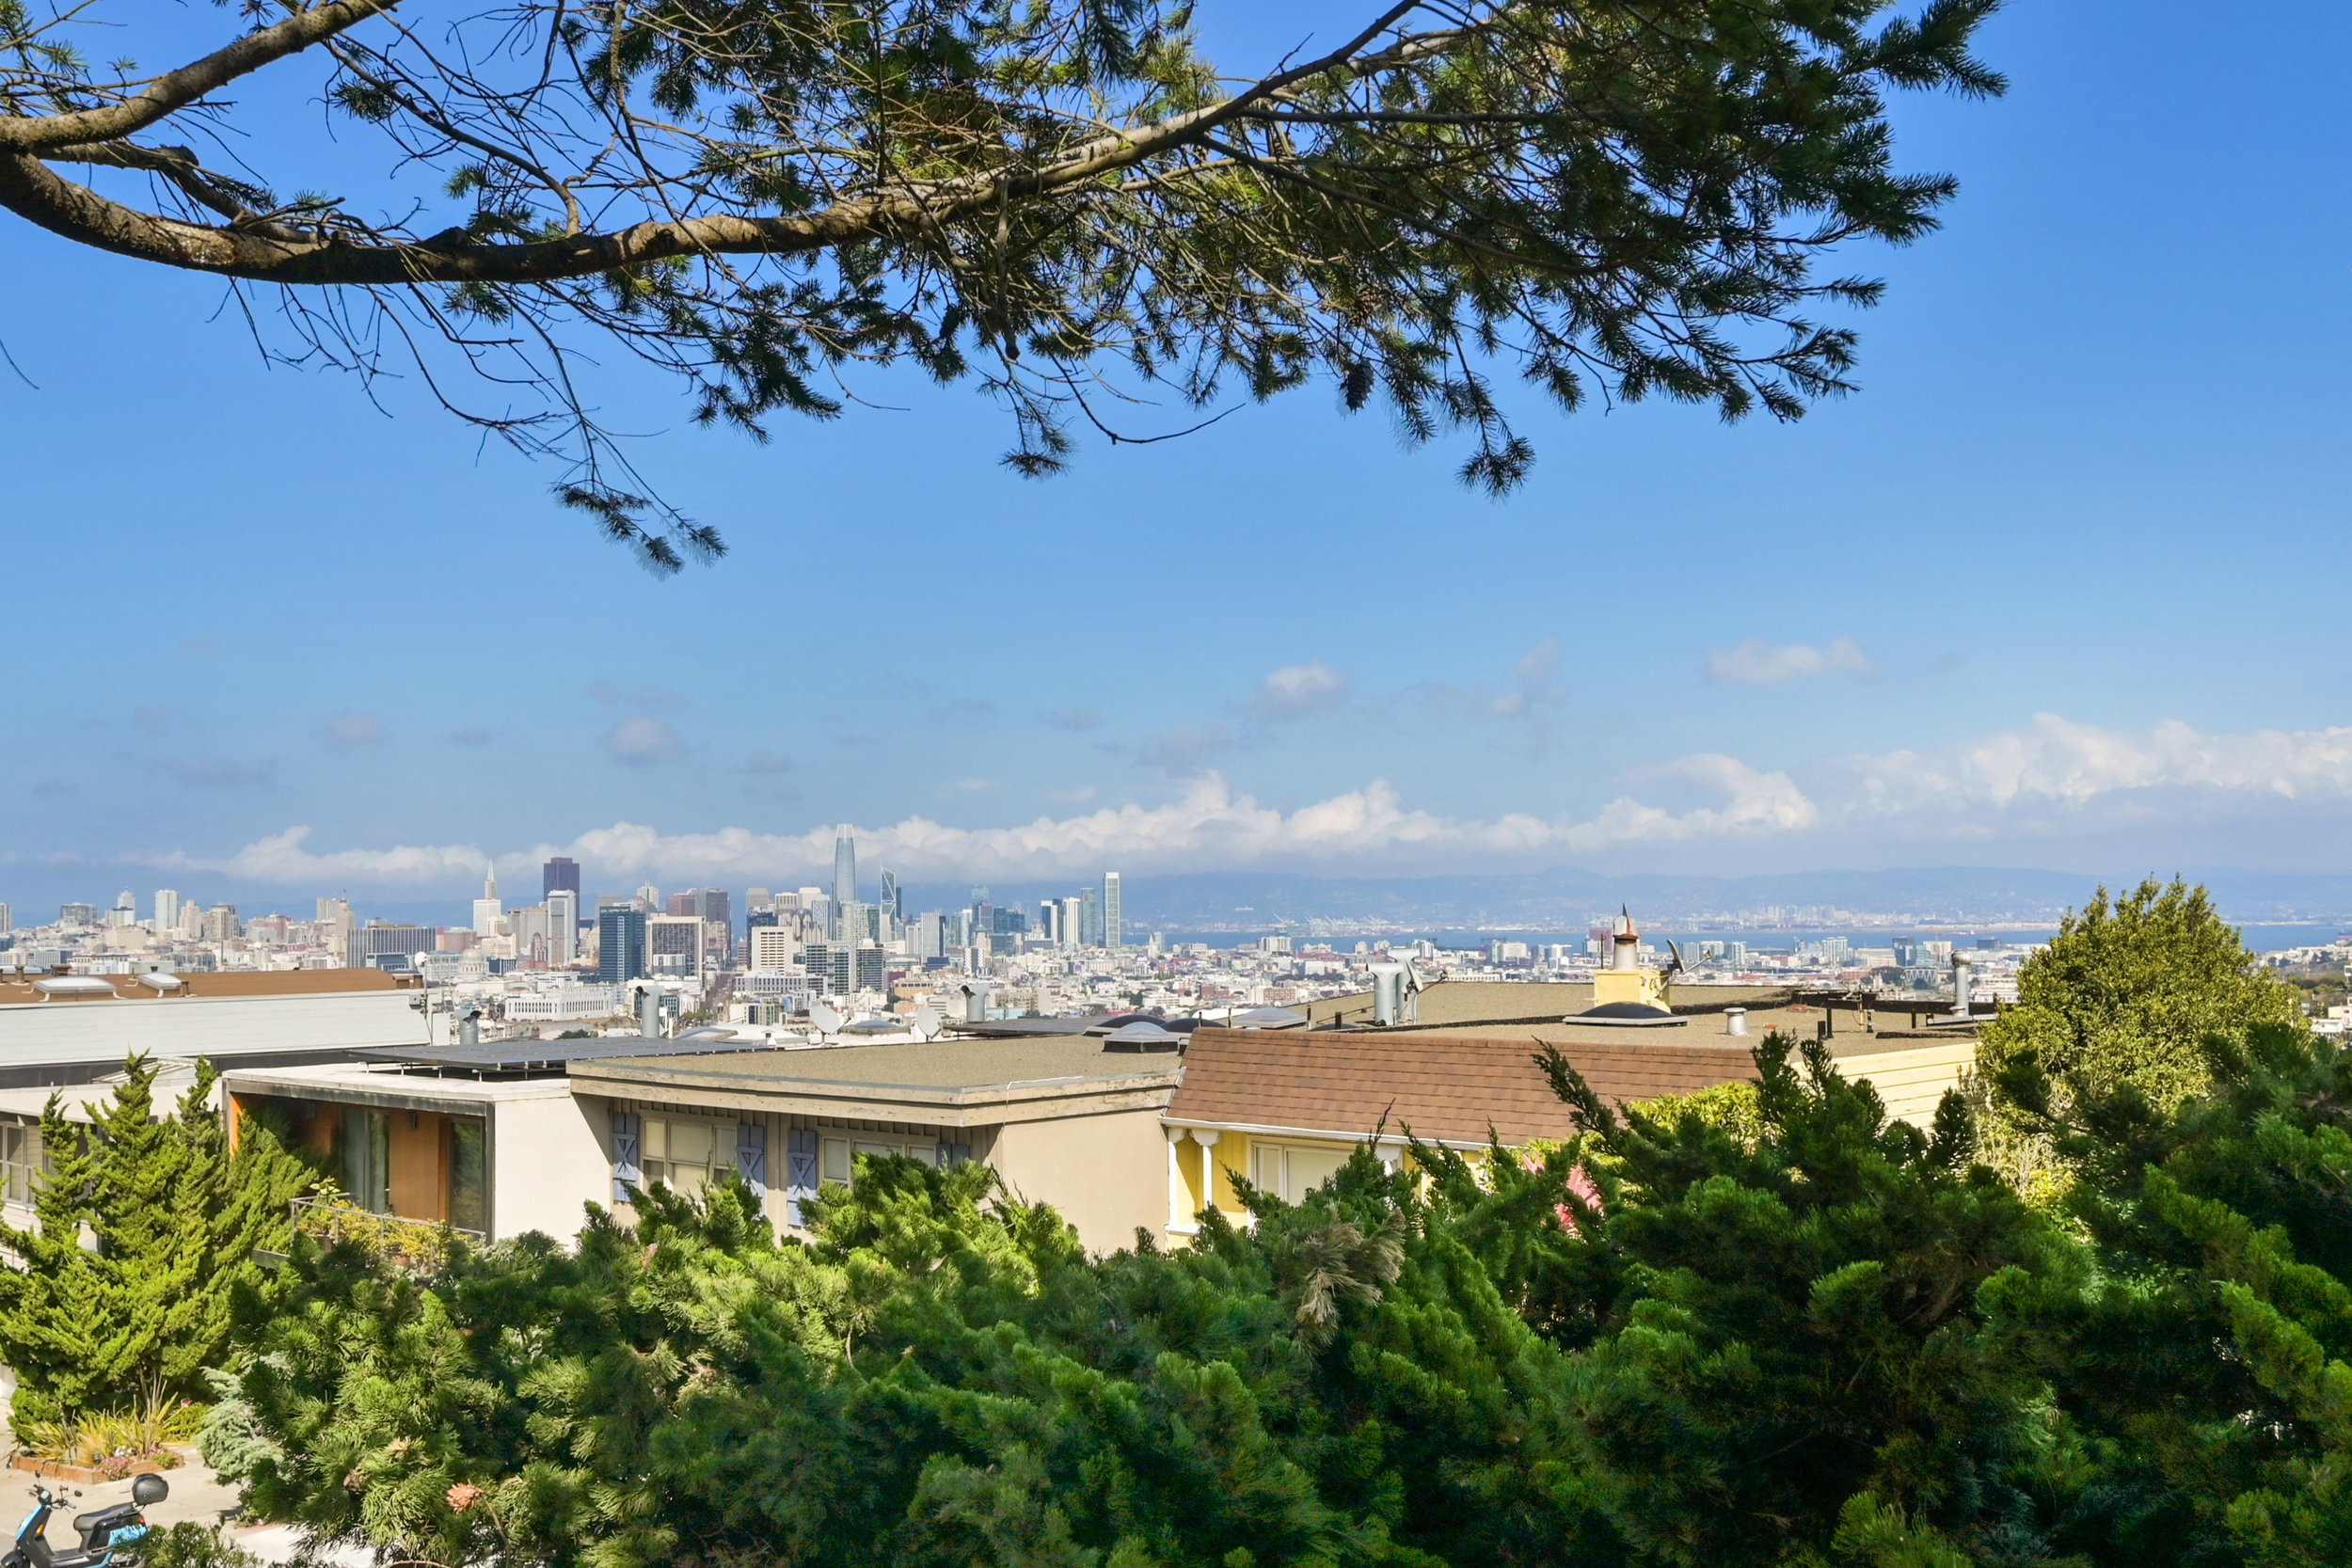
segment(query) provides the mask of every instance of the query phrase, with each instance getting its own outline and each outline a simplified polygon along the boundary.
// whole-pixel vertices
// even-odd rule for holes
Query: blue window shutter
[[[631,1201],[627,1189],[643,1183],[640,1161],[641,1140],[641,1120],[637,1114],[615,1110],[612,1117],[612,1129],[613,1158],[613,1203],[620,1204]]]
[[[818,1134],[813,1128],[793,1128],[787,1133],[787,1222],[796,1227],[805,1224],[802,1207],[803,1201],[816,1194],[818,1183]]]
[[[760,1212],[766,1213],[767,1163],[767,1129],[763,1123],[744,1122],[738,1124],[737,1167],[739,1174],[758,1197]]]

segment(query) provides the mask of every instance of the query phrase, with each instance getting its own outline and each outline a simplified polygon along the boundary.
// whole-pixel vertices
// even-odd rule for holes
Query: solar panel
[[[571,1062],[641,1056],[733,1053],[786,1049],[757,1038],[741,1040],[712,1037],[650,1037],[640,1036],[609,1036],[585,1038],[495,1040],[434,1048],[385,1048],[354,1052],[359,1058],[421,1068],[450,1068],[467,1071],[512,1073],[560,1069]]]

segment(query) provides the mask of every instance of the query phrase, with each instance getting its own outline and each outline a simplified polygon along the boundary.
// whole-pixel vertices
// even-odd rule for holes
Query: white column
[[[1221,1137],[1220,1132],[1195,1128],[1191,1132],[1192,1138],[1202,1147],[1201,1165],[1203,1174],[1202,1209],[1216,1208],[1214,1158],[1211,1152]]]
[[[1164,1129],[1168,1139],[1168,1165],[1169,1210],[1168,1228],[1171,1234],[1187,1234],[1194,1229],[1191,1220],[1188,1190],[1182,1172],[1179,1151],[1187,1135],[1187,1129],[1170,1126]]]

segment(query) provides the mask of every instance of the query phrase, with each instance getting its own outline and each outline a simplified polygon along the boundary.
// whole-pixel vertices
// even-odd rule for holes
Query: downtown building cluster
[[[1215,947],[1131,930],[1116,870],[1065,895],[1016,907],[976,886],[961,908],[909,911],[900,877],[889,867],[862,879],[853,832],[838,832],[831,884],[779,888],[662,890],[653,885],[588,896],[578,863],[560,855],[543,864],[537,903],[508,906],[491,871],[465,926],[440,927],[357,917],[343,896],[318,897],[312,918],[258,915],[159,889],[144,913],[127,890],[109,907],[69,902],[56,920],[23,928],[0,903],[1,969],[97,974],[371,968],[422,984],[447,1017],[463,1010],[498,1033],[547,1035],[643,1026],[649,996],[665,1031],[701,1021],[787,1029],[818,1006],[839,1022],[904,1019],[923,1012],[963,1019],[1144,1011],[1170,1017],[1302,1004],[1364,990],[1372,964],[1407,962],[1422,980],[1587,981],[1609,933],[1596,925],[1579,944],[1493,938],[1474,945],[1266,935]],[[1902,936],[1870,947],[1841,936],[1793,937],[1783,946],[1728,939],[1641,948],[1643,963],[1673,964],[1689,983],[1829,985],[1893,994],[1937,994],[1952,984],[1954,943]],[[1979,1000],[2013,1000],[2016,966],[2029,949],[1980,938],[1968,955]]]

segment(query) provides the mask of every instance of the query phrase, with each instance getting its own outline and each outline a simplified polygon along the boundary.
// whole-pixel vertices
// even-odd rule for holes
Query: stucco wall
[[[1137,1227],[1162,1236],[1168,1220],[1168,1145],[1156,1107],[1008,1125],[998,1130],[993,1149],[984,1156],[1022,1198],[1048,1202],[1074,1226],[1089,1252],[1106,1253],[1133,1246]]]
[[[425,1022],[413,1006],[416,991],[373,990],[362,991],[266,996],[183,997],[137,1000],[48,1003],[0,1006],[0,1070],[84,1062],[119,1063],[129,1053],[221,1060],[284,1053],[421,1046],[425,1042]]]
[[[591,1116],[602,1103],[577,1100],[560,1083],[549,1095],[501,1100],[496,1106],[491,1141],[491,1227],[494,1241],[536,1229],[569,1244],[577,1236],[584,1221],[584,1201],[610,1202],[612,1182],[610,1156],[602,1128]]]

